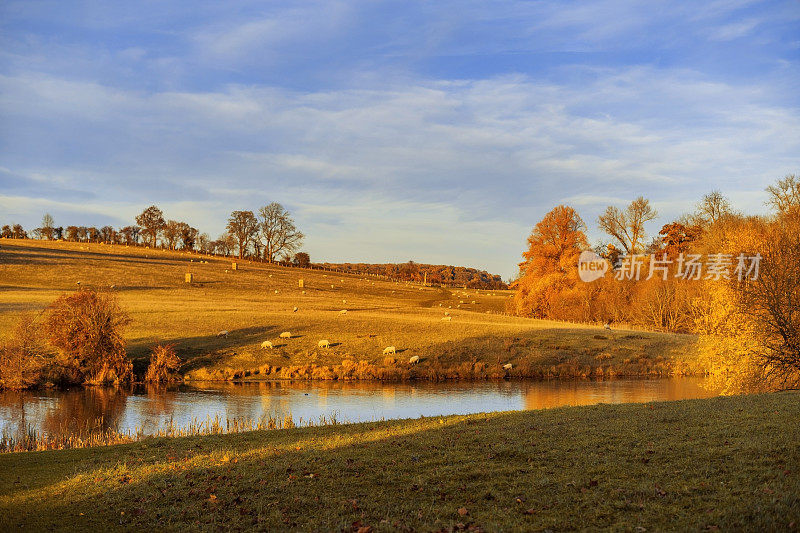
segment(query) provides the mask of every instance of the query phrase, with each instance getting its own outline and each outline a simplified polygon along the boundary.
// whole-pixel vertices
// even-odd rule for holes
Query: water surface
[[[558,406],[688,399],[709,397],[716,395],[703,387],[702,378],[669,378],[652,380],[566,381],[515,381],[416,383],[278,381],[246,384],[216,383],[186,385],[170,388],[140,387],[131,391],[109,388],[84,388],[0,393],[0,434],[12,435],[29,426],[44,434],[64,433],[102,420],[102,426],[133,432],[139,429],[150,434],[172,422],[182,428],[194,420],[204,421],[208,417],[257,419],[265,415],[283,417],[290,414],[297,423],[318,420],[322,416],[348,422],[483,412],[549,408]]]

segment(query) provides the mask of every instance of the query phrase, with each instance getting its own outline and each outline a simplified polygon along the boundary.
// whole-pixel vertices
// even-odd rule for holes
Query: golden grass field
[[[404,378],[563,377],[697,373],[692,336],[625,330],[605,331],[602,327],[526,319],[503,314],[514,292],[430,287],[355,275],[291,268],[186,253],[116,245],[1,239],[0,244],[0,328],[5,336],[22,312],[42,310],[58,296],[81,287],[114,290],[133,321],[126,334],[136,371],[142,373],[150,350],[157,343],[174,343],[189,378],[201,379],[324,378]],[[396,346],[395,363],[382,353],[387,346]],[[411,368],[408,359],[419,355],[420,363]],[[274,349],[261,349],[264,340],[272,341]],[[319,340],[328,340],[331,348],[318,348]],[[278,338],[284,330],[292,333],[292,339]],[[188,272],[193,273],[193,284],[183,281]],[[230,331],[227,337],[216,336],[222,330]],[[514,365],[511,371],[501,369],[507,363]],[[238,261],[238,270],[232,270],[232,261]],[[441,320],[448,311],[452,321]]]

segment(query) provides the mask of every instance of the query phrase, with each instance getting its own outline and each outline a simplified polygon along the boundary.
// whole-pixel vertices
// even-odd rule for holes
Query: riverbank
[[[245,529],[356,530],[437,529],[510,530],[609,528],[659,530],[741,529],[758,530],[793,530],[800,521],[800,426],[800,396],[799,392],[641,404],[608,405],[384,422],[176,439],[154,439],[139,443],[90,449],[0,455],[0,524],[5,529]]]
[[[85,243],[3,240],[0,255],[0,336],[7,335],[22,312],[41,310],[62,294],[79,286],[113,290],[133,322],[125,335],[137,375],[143,376],[151,348],[158,343],[172,343],[184,363],[181,371],[191,380],[324,379],[440,380],[445,379],[488,379],[504,377],[557,378],[690,375],[703,373],[695,361],[695,336],[647,332],[519,318],[503,314],[514,292],[429,287],[374,278],[237,261],[237,270],[232,270],[232,261],[181,252]],[[187,271],[193,274],[193,283],[184,282]],[[280,338],[281,332],[291,332],[291,339]],[[412,357],[420,358],[417,365],[408,364]],[[261,348],[265,341],[272,343],[273,348]],[[383,353],[391,345],[395,353]]]

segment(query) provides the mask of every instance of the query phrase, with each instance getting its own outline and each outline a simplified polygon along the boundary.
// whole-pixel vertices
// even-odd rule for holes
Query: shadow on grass
[[[182,439],[157,439],[138,444],[93,449],[0,456],[3,501],[0,505],[0,522],[13,529],[47,529],[53,527],[143,529],[179,528],[208,529],[222,524],[231,529],[349,530],[363,524],[403,530],[465,529],[502,530],[628,529],[673,530],[729,529],[780,530],[799,517],[797,477],[781,474],[787,467],[796,465],[797,418],[800,414],[798,395],[766,395],[708,400],[577,408],[413,420]],[[742,410],[759,416],[741,417]],[[774,425],[787,429],[775,434]]]

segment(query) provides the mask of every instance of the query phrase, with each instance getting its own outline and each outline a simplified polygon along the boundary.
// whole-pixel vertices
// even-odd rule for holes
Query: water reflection
[[[702,387],[702,380],[697,378],[672,378],[659,380],[555,381],[542,382],[522,381],[430,383],[330,382],[267,382],[246,384],[214,383],[166,388],[149,386],[132,390],[95,388],[0,393],[0,431],[10,435],[30,426],[46,434],[59,434],[100,422],[101,427],[125,431],[142,431],[150,434],[172,422],[179,427],[210,417],[255,419],[268,414],[280,417],[291,415],[297,423],[335,415],[339,421],[360,421],[493,411],[548,408],[557,406],[671,400],[708,397],[715,395]]]

